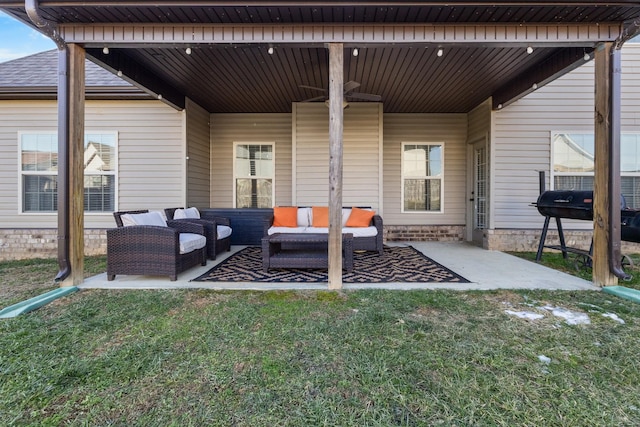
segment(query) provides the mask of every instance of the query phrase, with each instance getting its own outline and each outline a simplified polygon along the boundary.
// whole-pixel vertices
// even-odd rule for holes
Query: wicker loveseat
[[[156,225],[135,225],[130,221],[140,218],[140,214],[150,214],[148,210],[114,212],[117,228],[107,230],[107,280],[112,281],[117,274],[136,275],[168,275],[172,281],[176,281],[178,274],[196,265],[206,265],[206,242],[204,226],[192,223],[177,221],[166,221],[164,226],[158,218],[165,221],[159,212],[151,213],[154,221],[145,221]]]
[[[263,224],[264,236],[280,233],[328,233],[328,228],[324,217],[328,215],[327,207],[275,207],[273,215],[266,218]],[[342,233],[353,233],[353,250],[377,251],[379,254],[383,254],[383,221],[380,215],[375,214],[370,208],[358,208],[342,207]],[[353,223],[352,210],[357,214],[365,213],[366,223]],[[290,216],[289,221],[278,220],[278,215],[284,212]],[[322,215],[323,219],[317,217]]]
[[[217,216],[208,216],[205,218],[200,218],[200,213],[196,208],[169,208],[163,209],[168,220],[192,222],[204,226],[205,231],[205,235],[207,239],[207,255],[210,260],[215,260],[217,255],[225,251],[230,251],[232,230],[230,226],[230,222],[228,218]]]

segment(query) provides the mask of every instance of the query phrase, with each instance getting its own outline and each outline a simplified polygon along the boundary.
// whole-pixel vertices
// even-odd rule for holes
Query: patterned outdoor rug
[[[379,255],[375,252],[354,253],[354,268],[352,273],[343,272],[343,283],[388,283],[392,282],[437,283],[449,282],[454,283],[469,283],[469,281],[427,257],[413,247],[385,247],[383,256]],[[327,270],[313,269],[271,269],[266,274],[262,268],[261,247],[247,247],[223,261],[204,274],[192,280],[198,281],[233,282],[280,282],[311,283],[328,281]]]

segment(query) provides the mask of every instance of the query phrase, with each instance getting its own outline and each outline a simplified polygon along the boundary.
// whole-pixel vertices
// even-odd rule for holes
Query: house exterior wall
[[[382,214],[382,196],[381,185],[382,105],[378,103],[352,103],[344,112],[343,149],[343,178],[342,201],[343,206],[369,206]],[[294,204],[302,206],[328,205],[329,185],[329,109],[322,103],[294,103],[294,178],[295,182],[293,196]]]
[[[185,111],[186,133],[186,201],[185,205],[203,208],[209,207],[210,199],[210,163],[211,159],[210,150],[210,136],[209,113],[197,104],[187,98]]]
[[[291,114],[278,113],[274,114],[247,114],[212,114],[210,119],[211,129],[211,178],[210,207],[215,208],[229,208],[234,206],[233,195],[233,142],[262,143],[275,143],[275,205],[291,205],[291,148],[292,144],[291,127]]]
[[[383,169],[384,177],[384,226],[465,226],[466,159],[467,114],[384,114],[384,125]],[[401,186],[401,142],[423,143],[427,142],[444,142],[444,208],[442,213],[402,213]]]
[[[494,132],[491,137],[494,148],[494,163],[493,172],[495,184],[494,192],[493,226],[489,233],[489,249],[504,250],[536,250],[544,219],[531,204],[536,201],[539,194],[538,170],[546,173],[546,189],[551,189],[551,134],[555,131],[568,131],[594,133],[594,63],[591,61],[501,110],[493,112]],[[640,48],[640,43],[628,43],[622,49],[621,132],[640,132]],[[562,220],[565,235],[578,247],[588,248],[591,237],[592,223],[587,221]],[[547,240],[547,244],[553,244],[553,240]]]
[[[184,203],[185,169],[184,114],[173,109],[158,101],[86,101],[85,131],[116,131],[118,135],[117,198],[116,205],[118,210],[142,209],[159,210]],[[0,228],[0,259],[12,259],[46,257],[56,256],[57,251],[57,213],[20,213],[20,187],[18,131],[36,131],[57,132],[57,105],[55,101],[0,101],[0,115],[2,122],[0,129],[0,215],[2,221]],[[114,227],[115,223],[111,213],[84,213],[86,254],[104,253],[104,229]]]

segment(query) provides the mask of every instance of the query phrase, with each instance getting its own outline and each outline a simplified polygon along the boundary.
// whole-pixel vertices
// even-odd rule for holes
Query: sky
[[[55,44],[48,38],[37,31],[14,19],[3,12],[0,12],[0,62],[4,62],[22,57],[28,56],[32,54],[56,48]]]

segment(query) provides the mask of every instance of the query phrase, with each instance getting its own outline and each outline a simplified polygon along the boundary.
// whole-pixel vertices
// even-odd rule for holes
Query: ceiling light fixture
[[[121,70],[118,70],[117,72],[117,76],[120,77],[122,77],[123,74]]]
[[[102,51],[104,52],[102,53],[106,55],[109,54],[109,48],[106,46],[104,46]]]
[[[526,49],[527,54],[529,54],[533,53],[534,50],[532,46],[528,46]]]
[[[270,46],[268,49],[268,54],[273,55],[274,53],[274,48]]]
[[[538,87],[537,83],[533,83],[532,88],[534,90],[536,90]]]
[[[499,109],[499,110],[503,108],[503,105],[502,104],[498,104],[497,108]]]
[[[438,48],[437,55],[438,57],[442,57],[443,55],[443,50],[441,47],[439,50]]]
[[[355,57],[357,57],[359,53],[359,52],[358,48],[354,48],[352,52],[352,55]]]
[[[158,100],[162,100],[162,95],[160,94],[158,94],[157,97]]]
[[[589,61],[591,58],[590,54],[586,52],[585,52],[583,57],[584,61]]]
[[[189,47],[187,47],[185,51],[185,52],[187,55],[191,55],[192,51],[193,50]]]

